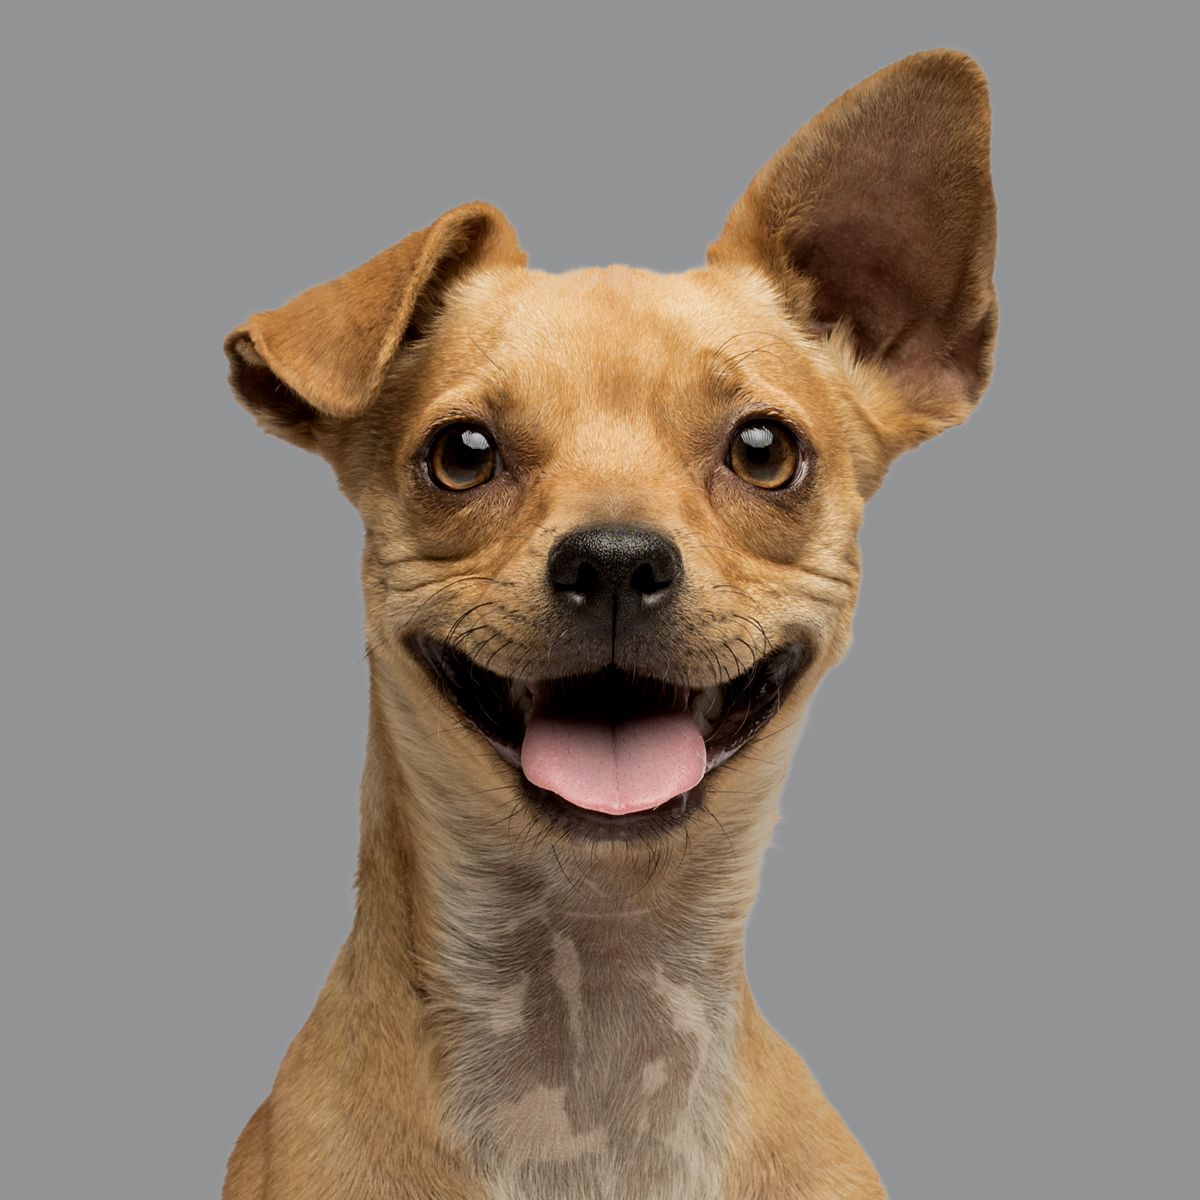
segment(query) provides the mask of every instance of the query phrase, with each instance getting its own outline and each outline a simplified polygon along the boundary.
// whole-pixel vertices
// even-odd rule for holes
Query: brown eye
[[[429,472],[435,483],[444,488],[456,491],[467,490],[488,482],[495,474],[500,460],[490,433],[480,426],[465,424],[454,424],[440,431],[432,441],[427,458]]]
[[[795,437],[788,428],[779,422],[767,419],[756,419],[747,422],[738,428],[731,441],[728,464],[731,470],[745,482],[764,489],[779,489],[799,479],[807,469],[807,461]]]

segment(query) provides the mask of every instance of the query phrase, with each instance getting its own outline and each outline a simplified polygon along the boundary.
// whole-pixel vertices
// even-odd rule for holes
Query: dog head
[[[986,83],[971,59],[948,51],[906,58],[851,90],[798,132],[758,174],[732,211],[703,268],[670,277],[619,266],[555,276],[529,270],[506,218],[484,203],[460,206],[355,270],[251,319],[226,339],[234,391],[266,429],[328,458],[365,524],[364,582],[369,653],[401,761],[445,805],[482,828],[490,814],[606,844],[667,838],[705,807],[725,825],[759,814],[785,771],[802,710],[819,677],[847,648],[859,577],[856,536],[864,503],[897,453],[966,418],[989,378],[997,312],[991,280],[995,238]]]

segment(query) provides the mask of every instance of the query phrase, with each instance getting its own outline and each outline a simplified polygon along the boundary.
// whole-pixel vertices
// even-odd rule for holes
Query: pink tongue
[[[690,714],[683,712],[642,717],[615,725],[531,715],[521,749],[522,770],[531,783],[554,792],[580,808],[615,815],[648,810],[695,786],[704,775],[706,760],[704,741]]]

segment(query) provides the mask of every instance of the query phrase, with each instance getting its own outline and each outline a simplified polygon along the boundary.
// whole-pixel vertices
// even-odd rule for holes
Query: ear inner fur
[[[801,129],[756,175],[708,252],[712,265],[750,263],[766,268],[803,324],[847,332],[858,358],[884,367],[900,401],[886,431],[898,450],[963,419],[989,380],[997,306],[991,280],[995,248],[995,207],[989,171],[990,118],[986,82],[973,60],[954,51],[934,51],[912,56],[877,73],[842,96]]]

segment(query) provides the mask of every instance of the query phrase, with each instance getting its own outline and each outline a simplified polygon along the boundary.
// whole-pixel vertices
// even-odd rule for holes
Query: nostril
[[[566,585],[566,590],[586,595],[601,590],[603,584],[597,569],[591,562],[585,560],[578,565],[574,579]]]
[[[552,548],[547,561],[548,582],[561,599],[578,614],[593,614],[598,621],[610,621],[617,609],[629,613],[657,608],[683,574],[683,562],[679,549],[672,540],[654,530],[620,526],[593,526],[571,531],[559,539]]]
[[[675,571],[670,569],[664,572],[665,578],[660,578],[660,572],[652,562],[644,562],[635,568],[630,579],[631,586],[636,593],[647,596],[663,591],[671,586],[675,578]]]

